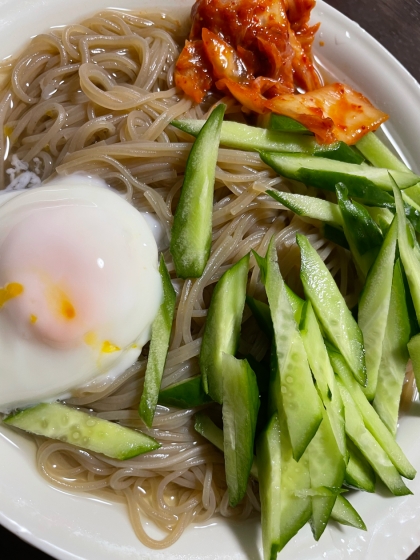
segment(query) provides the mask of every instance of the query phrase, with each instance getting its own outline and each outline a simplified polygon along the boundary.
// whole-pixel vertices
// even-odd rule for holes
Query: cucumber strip
[[[323,237],[346,249],[350,249],[346,236],[341,228],[337,228],[327,223],[325,223],[320,225],[320,232]]]
[[[329,271],[307,238],[301,234],[297,234],[297,242],[301,250],[301,278],[306,296],[311,302],[318,319],[327,337],[341,352],[358,382],[363,385],[366,383],[366,369],[362,334],[335,282]]]
[[[195,420],[194,429],[221,451],[224,452],[224,441],[223,430],[217,426],[206,414],[200,412],[195,415]],[[258,480],[258,469],[255,457],[254,457],[250,473],[254,479]]]
[[[331,514],[331,518],[335,521],[343,525],[349,526],[366,531],[367,529],[365,524],[363,520],[355,509],[347,499],[343,495],[338,495]]]
[[[269,306],[267,304],[247,295],[246,298],[246,302],[249,307],[259,326],[270,341],[273,336],[273,327],[270,310]]]
[[[375,438],[365,426],[361,413],[343,383],[339,379],[339,385],[344,405],[345,413],[345,421],[346,431],[349,437],[358,448],[371,465],[377,474],[393,494],[399,496],[411,494],[411,492],[405,485],[398,471],[392,463],[387,454]]]
[[[159,392],[158,400],[159,404],[166,406],[171,406],[186,409],[197,407],[207,403],[212,402],[211,398],[204,392],[201,375],[197,375],[188,379],[183,380],[177,383],[167,387]]]
[[[317,157],[322,157],[342,162],[345,162],[359,165],[365,161],[364,157],[357,151],[353,147],[346,144],[345,142],[340,141],[333,144],[337,147],[332,150],[331,145],[323,144],[319,147],[314,150],[313,155]]]
[[[393,464],[404,477],[410,479],[414,478],[416,471],[408,460],[391,433],[382,421],[375,410],[366,398],[361,387],[354,379],[345,361],[341,355],[329,349],[329,354],[332,366],[354,401],[359,409],[367,428],[382,447],[388,455]]]
[[[274,237],[270,241],[267,252],[266,261],[267,274],[265,280],[265,285],[273,322],[276,353],[276,383],[278,387],[273,394],[278,412],[284,408],[294,457],[296,461],[300,459],[307,446],[315,434],[322,419],[322,405],[313,382],[304,346],[295,320],[293,311],[277,261],[277,254]]]
[[[393,184],[387,169],[382,169],[354,164],[346,163],[298,154],[286,154],[263,151],[259,153],[262,160],[282,176],[299,181],[311,186],[335,192],[335,185],[340,182],[344,183],[348,189],[350,196],[363,199],[365,203],[375,205],[393,204],[393,199],[390,194]],[[393,171],[393,175],[401,189],[409,187],[418,182],[420,178],[416,174]]]
[[[381,168],[385,168],[396,171],[405,172],[410,172],[410,169],[396,156],[385,145],[373,132],[369,132],[356,143],[356,147],[373,166]]]
[[[223,393],[223,369],[221,365],[222,353],[235,354],[238,346],[242,317],[245,301],[249,262],[249,253],[223,274],[216,286],[213,293],[207,316],[199,359],[204,391],[209,394],[214,401],[222,403]]]
[[[411,338],[408,344],[408,349],[410,357],[412,361],[413,370],[416,382],[417,388],[418,390],[420,386],[420,333]]]
[[[268,122],[266,128],[273,130],[277,130],[283,132],[290,132],[304,134],[313,135],[313,133],[303,125],[297,121],[291,118],[286,116],[273,113],[267,113],[266,115],[262,115],[263,118],[268,116]]]
[[[230,506],[235,507],[245,496],[254,455],[253,455],[255,432],[259,407],[259,392],[255,374],[246,360],[238,360],[233,355],[222,353],[222,366],[224,371],[223,380],[223,427],[226,480],[228,488]]]
[[[224,452],[224,441],[223,430],[216,426],[212,420],[204,413],[197,413],[195,416],[195,420],[194,429],[214,445],[221,451]]]
[[[320,425],[317,432],[308,447],[309,470],[312,490],[322,486],[336,488],[340,488],[343,483],[346,470],[346,464],[342,453],[339,448],[326,411],[324,411],[323,420]],[[311,527],[315,540],[319,540],[326,527],[336,500],[337,494],[332,493],[329,495],[316,495],[312,496],[312,512]]]
[[[280,418],[280,443],[281,467],[280,471],[281,475],[280,490],[281,495],[280,504],[280,535],[279,550],[282,550],[287,543],[310,519],[312,511],[312,501],[310,496],[304,497],[298,497],[297,495],[311,489],[308,460],[306,454],[297,462],[293,457],[293,451],[287,427],[286,420],[283,414]]]
[[[339,208],[337,204],[314,197],[296,194],[282,192],[275,190],[267,190],[266,193],[295,213],[300,216],[322,221],[339,227],[343,227],[343,219]]]
[[[407,305],[401,264],[399,259],[395,262],[388,317],[386,323],[386,329],[382,347],[382,354],[377,387],[373,405],[384,423],[392,433],[396,436],[400,399],[409,355],[407,347],[410,337],[411,329]]]
[[[180,198],[175,212],[171,235],[170,250],[173,257],[177,276],[181,278],[198,277],[202,275],[210,254],[211,246],[213,197],[215,177],[215,171],[218,154],[220,133],[226,105],[220,104],[212,112],[194,143],[190,152],[186,166],[185,175]]]
[[[366,207],[367,210],[372,218],[373,218],[380,228],[383,234],[386,234],[394,218],[394,214],[387,208],[373,207]]]
[[[398,220],[398,245],[401,259],[407,279],[418,322],[420,323],[420,256],[415,236],[411,230],[405,216],[403,202],[401,194],[398,188],[394,185],[394,194]]]
[[[259,477],[259,490],[261,505],[261,518],[263,549],[263,556],[264,560],[276,560],[281,547],[281,506],[282,502],[281,487],[281,457],[280,424],[276,413],[271,419],[267,427],[260,435],[257,442],[257,461]]]
[[[155,319],[152,325],[150,348],[145,376],[144,386],[139,406],[139,415],[148,427],[152,426],[154,416],[169,346],[176,301],[176,294],[171,282],[171,279],[165,264],[163,256],[161,254],[159,269],[162,282],[163,292],[163,299]]]
[[[94,416],[58,403],[43,403],[10,415],[3,420],[5,424],[19,428],[28,432],[49,438],[63,441],[94,452],[101,453],[114,459],[125,460],[159,448],[160,444],[154,439],[140,432]]]
[[[340,183],[336,185],[336,190],[338,205],[342,215],[344,232],[350,247],[354,260],[363,280],[364,280],[382,245],[383,237],[380,228],[372,218],[365,207],[357,202],[349,199],[347,189],[344,184]]]
[[[416,208],[420,210],[420,183],[419,183],[415,185],[406,189],[404,194],[410,199],[410,203],[414,203]]]
[[[326,410],[329,424],[335,437],[336,445],[346,463],[348,457],[347,452],[345,431],[344,424],[344,412],[340,394],[335,376],[329,358],[318,322],[310,302],[306,302],[302,316],[300,327],[301,336],[304,344],[311,370],[316,382],[317,387]]]
[[[359,489],[374,494],[376,481],[375,472],[352,441],[348,438],[347,445],[349,453],[349,460],[346,469],[345,484],[351,487]]]
[[[335,160],[357,164],[362,162],[363,158],[343,142],[336,142],[328,145],[318,144],[313,136],[298,134],[291,132],[256,127],[231,121],[223,121],[220,139],[220,145],[236,149],[251,151],[263,150],[276,152],[303,153],[325,158],[330,158]],[[172,125],[193,136],[198,136],[205,122],[197,119],[173,120]]]
[[[318,145],[314,137],[260,128],[244,124],[231,121],[224,121],[222,125],[220,139],[220,144],[227,147],[243,150],[253,151],[266,150],[278,152],[307,153],[312,153]],[[193,136],[197,136],[203,127],[205,121],[196,119],[174,120],[172,125],[185,132]],[[335,144],[332,149],[336,148]]]
[[[397,231],[397,219],[395,218],[389,230],[378,255],[370,271],[361,295],[358,312],[358,323],[363,334],[367,373],[367,384],[364,390],[366,396],[370,401],[375,397],[379,368],[383,349],[391,291],[396,247]]]

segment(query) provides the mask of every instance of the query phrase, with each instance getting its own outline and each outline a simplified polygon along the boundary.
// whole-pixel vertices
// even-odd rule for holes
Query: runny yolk
[[[24,290],[23,286],[19,283],[14,282],[7,284],[4,288],[0,288],[0,310],[6,302],[22,294]]]
[[[66,293],[58,286],[54,285],[48,285],[46,293],[47,300],[51,310],[53,310],[57,316],[66,320],[71,320],[75,318],[76,312],[74,307]]]
[[[117,346],[108,341],[104,341],[102,347],[101,351],[104,353],[112,353],[120,350],[121,349]]]
[[[36,324],[37,319],[38,319],[36,315],[32,314],[30,316],[30,323],[34,324],[35,322]]]

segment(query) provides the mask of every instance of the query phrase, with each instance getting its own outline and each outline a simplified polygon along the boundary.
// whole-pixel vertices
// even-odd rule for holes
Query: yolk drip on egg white
[[[161,302],[162,290],[158,267],[158,252],[155,239],[146,221],[138,211],[100,181],[77,175],[51,182],[45,186],[17,193],[3,202],[0,196],[0,356],[0,410],[4,411],[60,397],[104,374],[118,375],[136,360],[144,344],[149,340],[151,325]]]

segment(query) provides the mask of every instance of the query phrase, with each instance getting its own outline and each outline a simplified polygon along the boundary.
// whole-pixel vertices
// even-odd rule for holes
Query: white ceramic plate
[[[110,560],[147,559],[186,560],[259,559],[261,554],[259,521],[253,520],[243,523],[230,523],[217,519],[203,527],[191,527],[174,546],[161,552],[145,549],[137,540],[131,527],[125,507],[82,495],[70,494],[49,486],[35,470],[35,445],[24,435],[0,426],[0,523],[32,544],[60,560]],[[418,172],[420,163],[416,161],[420,120],[420,86],[391,55],[357,25],[319,0],[313,19],[323,23],[314,48],[320,61],[338,77],[354,85],[391,116],[386,131],[412,168]],[[420,544],[420,477],[408,484],[415,496],[394,498],[358,493],[351,494],[351,500],[366,522],[369,531],[365,533],[349,528],[334,526],[327,529],[318,543],[313,540],[307,525],[279,556],[284,560],[313,560],[323,558],[330,560],[377,560],[405,560]],[[29,37],[44,31],[49,27],[78,21],[84,16],[109,6],[109,0],[0,0],[0,58],[7,56],[23,46]],[[420,420],[413,409],[411,416],[402,419],[398,438],[410,461],[420,470]],[[111,0],[112,7],[131,8],[171,8],[175,5],[186,14],[193,0]]]

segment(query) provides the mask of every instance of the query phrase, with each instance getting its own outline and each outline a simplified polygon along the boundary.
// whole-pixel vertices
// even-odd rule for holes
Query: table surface
[[[420,0],[357,0],[357,2],[350,2],[346,0],[325,0],[331,5],[339,10],[358,23],[389,50],[411,73],[420,83],[420,27]],[[0,539],[2,551],[10,550],[14,558],[28,558],[32,560],[47,560],[51,557],[33,548],[0,526]],[[420,547],[410,558],[409,560],[420,560]]]

